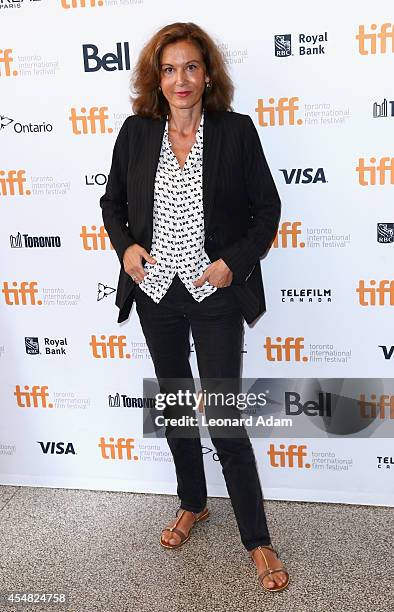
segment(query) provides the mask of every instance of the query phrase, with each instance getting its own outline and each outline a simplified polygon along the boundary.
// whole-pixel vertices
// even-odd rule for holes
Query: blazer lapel
[[[204,219],[204,228],[206,233],[208,231],[210,216],[214,203],[215,190],[218,171],[218,164],[220,156],[221,142],[221,132],[219,128],[219,124],[216,120],[216,116],[212,113],[205,111],[203,130],[203,197]]]
[[[221,133],[214,114],[205,110],[203,130],[203,198],[204,220],[204,228],[206,232],[208,231],[210,215],[213,208],[221,141]],[[151,122],[151,129],[146,133],[145,149],[146,159],[145,186],[146,206],[143,208],[148,211],[146,244],[150,248],[152,240],[153,226],[154,185],[166,120],[166,116],[159,120],[155,120]]]

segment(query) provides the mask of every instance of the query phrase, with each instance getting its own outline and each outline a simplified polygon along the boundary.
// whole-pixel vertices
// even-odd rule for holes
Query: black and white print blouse
[[[204,216],[202,194],[202,176],[203,130],[204,113],[202,113],[200,124],[196,134],[196,140],[189,153],[182,169],[171,147],[168,136],[168,115],[166,123],[155,180],[153,218],[153,233],[150,253],[156,260],[156,264],[144,263],[144,270],[148,273],[138,286],[157,303],[162,299],[171,284],[176,273],[195,300],[199,302],[218,289],[206,282],[200,287],[195,287],[193,283],[211,262],[204,249]]]

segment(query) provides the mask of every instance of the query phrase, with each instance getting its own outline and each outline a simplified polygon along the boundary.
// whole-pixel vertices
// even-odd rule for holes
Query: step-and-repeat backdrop
[[[394,391],[390,387],[394,358],[393,314],[394,306],[393,246],[394,240],[394,90],[391,82],[394,54],[392,1],[346,3],[334,0],[323,10],[307,1],[271,3],[254,0],[187,3],[171,0],[0,0],[0,159],[1,339],[0,482],[6,484],[169,493],[176,493],[175,469],[166,439],[143,436],[143,378],[154,378],[154,370],[134,307],[128,322],[118,325],[115,292],[120,265],[103,225],[99,200],[105,189],[115,138],[125,118],[131,114],[129,76],[141,48],[157,29],[174,21],[194,21],[207,30],[221,48],[236,86],[234,110],[252,116],[282,200],[282,217],[274,246],[261,264],[267,297],[267,312],[252,328],[245,324],[243,376],[249,380],[268,379],[258,387],[275,393],[271,403],[294,420],[306,418],[309,428],[267,430],[269,434],[252,437],[265,498],[394,505],[394,457],[388,426],[394,417]],[[202,438],[209,495],[227,496],[221,466],[209,436]],[[330,428],[328,413],[341,393],[348,396],[356,418],[349,427]],[[196,379],[198,374],[193,343],[191,361]]]

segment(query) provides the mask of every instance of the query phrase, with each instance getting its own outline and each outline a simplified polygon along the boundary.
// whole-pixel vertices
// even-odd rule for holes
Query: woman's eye
[[[193,68],[191,69],[197,68],[195,67],[197,66],[192,64],[187,67],[189,68]]]
[[[164,72],[168,72],[169,71],[173,69],[170,67],[166,67],[164,70]]]

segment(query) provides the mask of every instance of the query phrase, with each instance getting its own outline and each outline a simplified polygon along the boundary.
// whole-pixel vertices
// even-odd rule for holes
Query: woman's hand
[[[137,244],[133,244],[125,250],[123,257],[123,263],[125,272],[130,275],[135,282],[141,282],[148,273],[144,271],[142,261],[143,259],[151,264],[155,264],[156,262],[155,258],[150,256],[150,254],[141,246]]]
[[[201,276],[196,280],[192,283],[197,287],[201,287],[207,280],[209,284],[218,288],[222,288],[231,285],[233,278],[233,273],[224,261],[223,259],[218,259],[212,263],[206,268]]]

